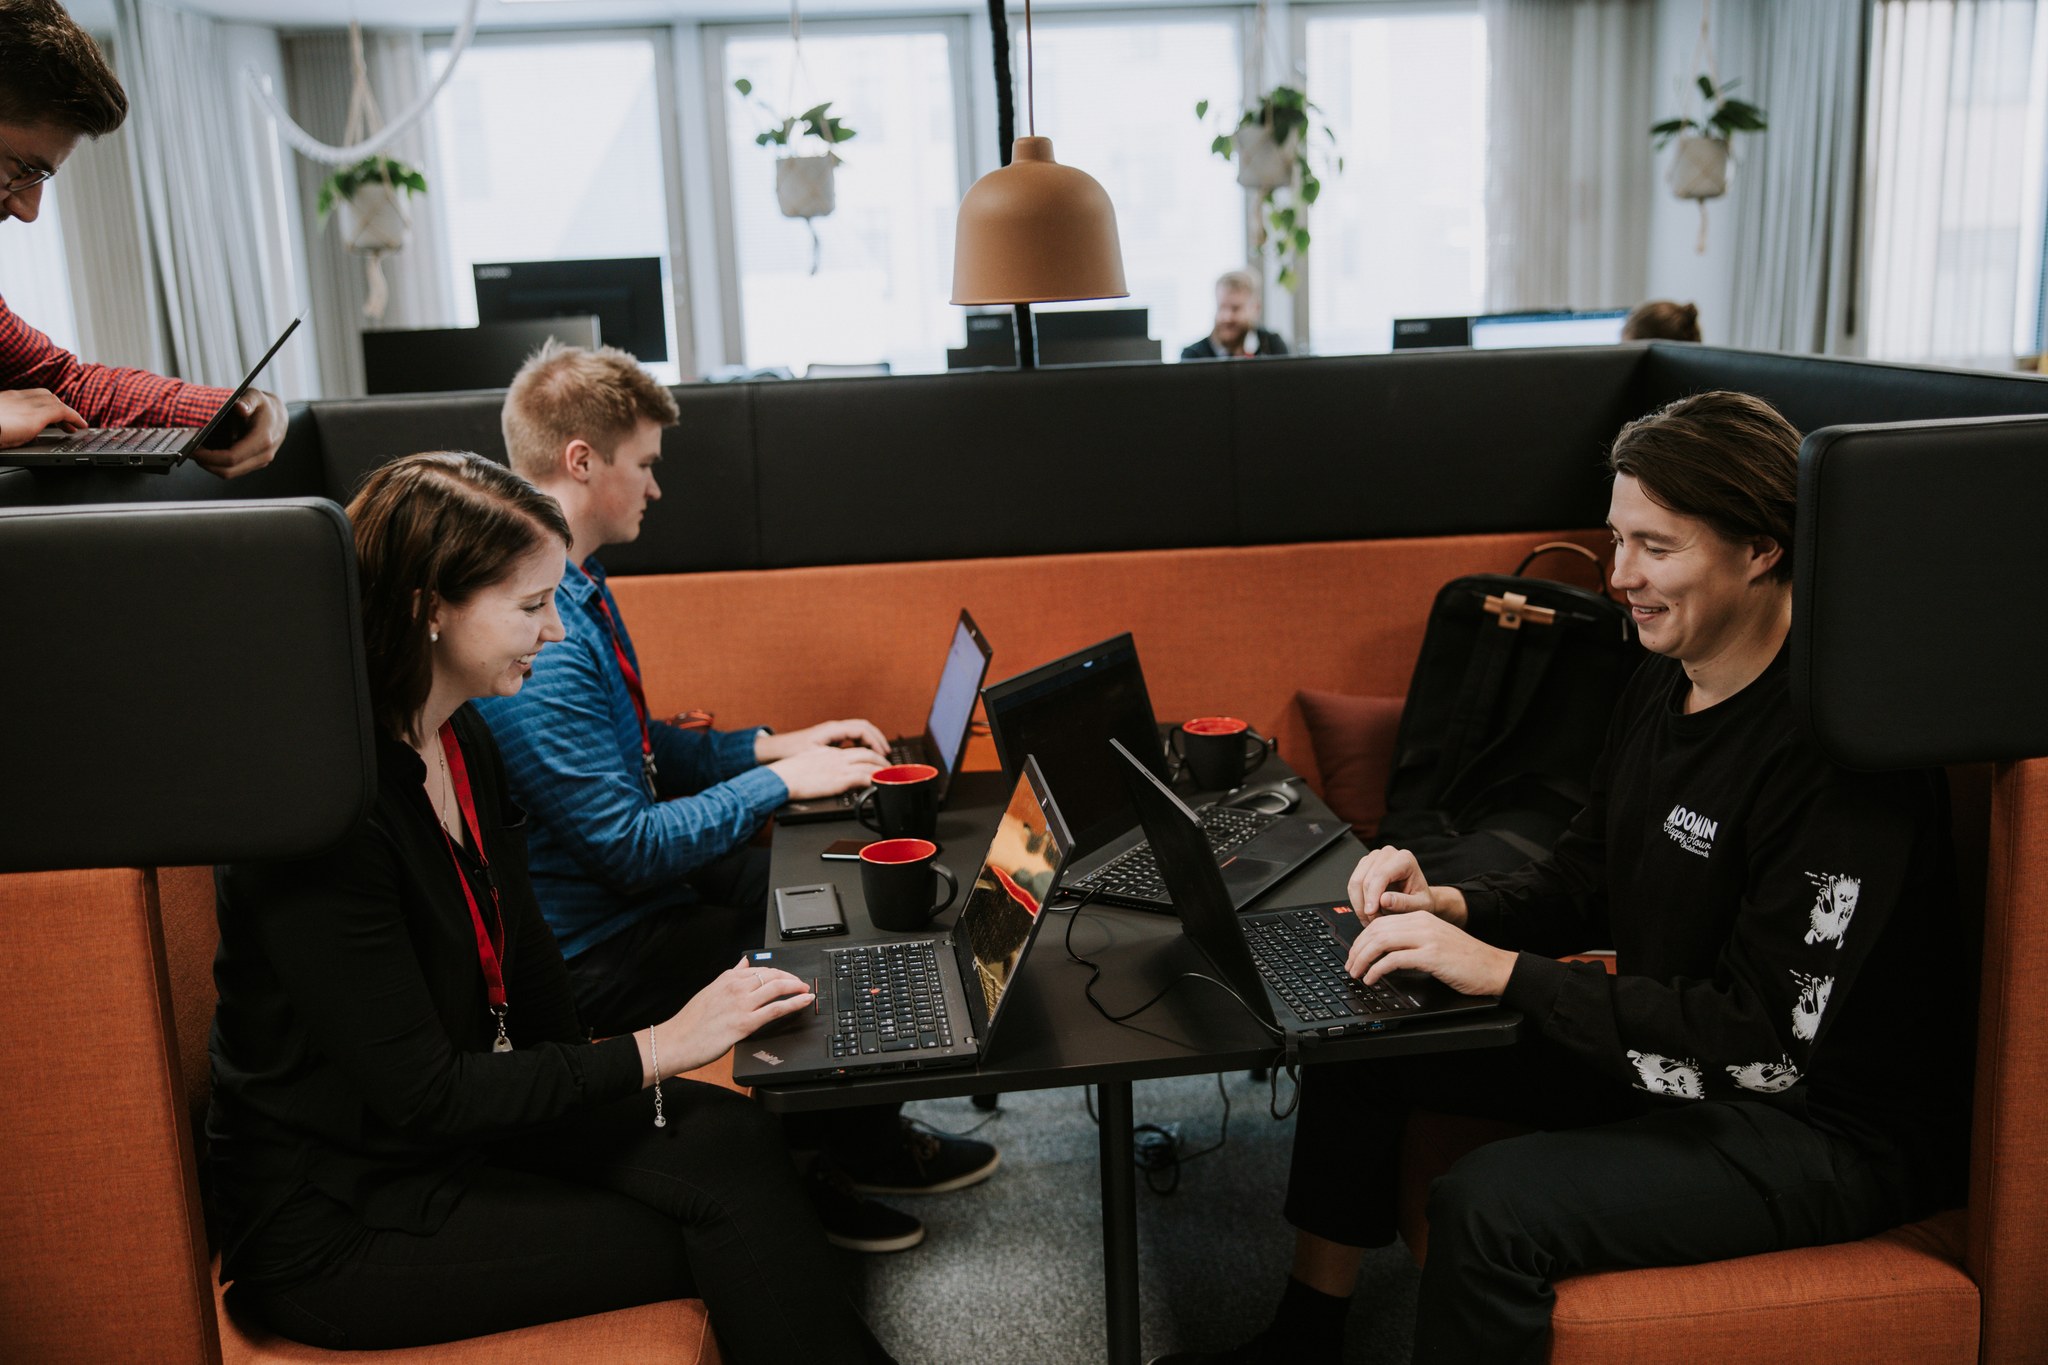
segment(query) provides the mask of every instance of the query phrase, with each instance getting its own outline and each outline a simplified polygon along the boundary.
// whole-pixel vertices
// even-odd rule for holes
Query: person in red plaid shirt
[[[0,0],[0,221],[37,219],[44,182],[56,173],[82,137],[95,137],[117,130],[127,115],[126,95],[95,44],[55,0]],[[203,425],[232,390],[195,385],[143,371],[85,363],[13,313],[0,298],[0,449],[21,445],[48,427],[127,426],[189,427]],[[252,389],[237,403],[239,438],[223,449],[202,449],[194,456],[203,467],[230,479],[270,463],[287,429],[284,405],[274,394]]]

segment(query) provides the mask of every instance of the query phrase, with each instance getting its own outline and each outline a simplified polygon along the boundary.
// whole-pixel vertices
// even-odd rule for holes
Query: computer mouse
[[[1248,809],[1272,815],[1281,815],[1292,811],[1299,803],[1300,797],[1287,781],[1249,785],[1239,788],[1219,799],[1216,804],[1227,807]]]

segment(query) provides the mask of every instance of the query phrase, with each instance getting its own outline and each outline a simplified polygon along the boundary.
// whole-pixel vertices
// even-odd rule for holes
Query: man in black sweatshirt
[[[1686,398],[1623,429],[1609,456],[1615,587],[1626,595],[1650,658],[1616,707],[1589,804],[1545,859],[1459,886],[1430,886],[1408,851],[1381,847],[1360,862],[1349,889],[1365,925],[1348,966],[1369,983],[1396,969],[1419,969],[1471,994],[1499,994],[1526,1022],[1515,1047],[1308,1069],[1305,1075],[1285,1214],[1298,1232],[1293,1269],[1273,1323],[1255,1339],[1223,1354],[1168,1356],[1158,1363],[1335,1364],[1362,1250],[1393,1241],[1399,1144],[1406,1114],[1417,1107],[1516,1120],[1538,1131],[1479,1147],[1433,1186],[1415,1333],[1416,1362],[1516,1362],[1542,1359],[1556,1279],[1586,1270],[1687,1264],[1864,1237],[1960,1200],[1970,1062],[1967,962],[1954,918],[1945,779],[1937,772],[1852,773],[1829,762],[1795,721],[1788,688],[1798,432],[1762,400],[1723,391]],[[1616,971],[1554,955],[1612,946]]]

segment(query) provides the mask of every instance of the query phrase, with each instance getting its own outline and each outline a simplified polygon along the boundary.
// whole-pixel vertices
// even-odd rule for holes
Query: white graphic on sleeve
[[[1674,806],[1663,824],[1663,831],[1684,850],[1702,857],[1709,857],[1718,831],[1718,821],[1689,810],[1682,804]]]
[[[1776,1061],[1764,1061],[1740,1065],[1729,1065],[1724,1068],[1741,1088],[1762,1093],[1777,1093],[1789,1088],[1800,1080],[1800,1075],[1787,1055]]]
[[[1804,941],[1808,944],[1833,943],[1840,948],[1847,928],[1856,910],[1860,895],[1860,879],[1843,874],[1809,873],[1808,878],[1816,888],[1816,898],[1809,915],[1810,923]]]
[[[1791,975],[1798,990],[1792,1013],[1792,1030],[1795,1038],[1809,1042],[1816,1036],[1821,1017],[1827,1005],[1834,982],[1834,977],[1810,975],[1792,969]]]
[[[1670,1058],[1659,1054],[1641,1052],[1631,1049],[1627,1054],[1641,1077],[1634,1087],[1653,1093],[1691,1099],[1703,1098],[1704,1093],[1703,1079],[1697,1062]]]

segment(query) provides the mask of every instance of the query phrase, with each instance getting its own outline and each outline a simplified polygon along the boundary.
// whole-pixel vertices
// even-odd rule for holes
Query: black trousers
[[[1539,1039],[1512,1047],[1309,1068],[1305,1070],[1285,1215],[1296,1228],[1348,1246],[1385,1246],[1394,1240],[1399,1147],[1407,1114],[1419,1108],[1520,1121],[1543,1130],[1482,1146],[1433,1183],[1428,1202],[1430,1236],[1417,1307],[1414,1360],[1477,1365],[1541,1360],[1558,1278],[1592,1269],[1680,1265],[1864,1237],[1922,1215],[1905,1161],[1894,1152],[1865,1149],[1763,1102],[1662,1100],[1599,1076]]]
[[[308,1190],[292,1201],[258,1238],[318,1249],[326,1265],[310,1277],[279,1286],[239,1281],[229,1289],[231,1306],[294,1340],[329,1349],[368,1349],[426,1345],[685,1296],[704,1299],[724,1357],[736,1365],[801,1360],[853,1364],[886,1359],[844,1294],[836,1267],[770,1116],[732,1091],[672,1080],[662,1087],[668,1126],[653,1128],[653,1096],[644,1093],[585,1113],[488,1153],[449,1218],[431,1235],[365,1228],[343,1204]]]
[[[568,967],[582,1022],[597,1036],[616,1036],[668,1019],[716,976],[735,965],[742,954],[762,946],[769,885],[770,854],[752,846],[737,849],[694,873],[689,881],[702,898],[698,904],[655,914],[570,960]],[[785,1131],[789,1145],[805,1151],[825,1150],[861,1168],[866,1157],[883,1155],[899,1141],[898,1104],[885,1104],[787,1115]]]

